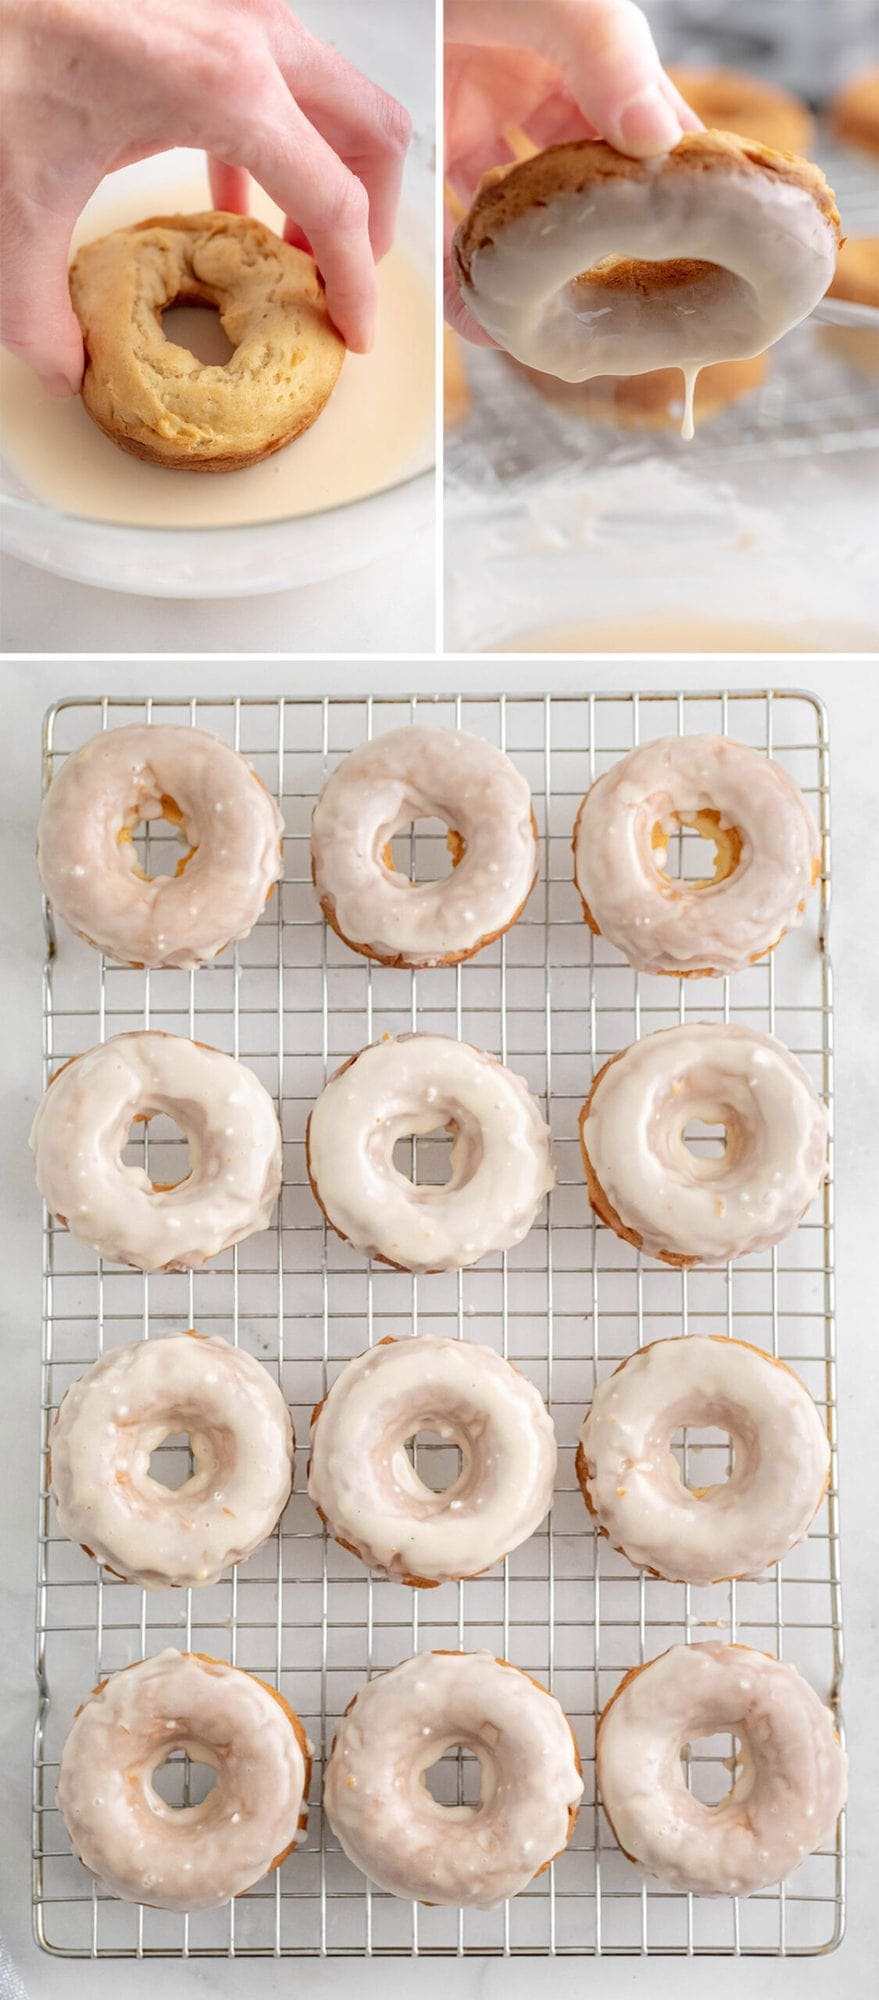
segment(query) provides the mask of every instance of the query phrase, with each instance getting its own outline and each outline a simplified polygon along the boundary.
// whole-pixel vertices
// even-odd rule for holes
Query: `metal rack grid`
[[[695,1898],[646,1883],[617,1850],[594,1793],[594,1719],[626,1669],[676,1642],[728,1635],[794,1662],[838,1712],[842,1651],[837,1501],[831,1181],[792,1238],[727,1270],[679,1272],[641,1258],[591,1217],[580,1168],[576,1119],[594,1067],[638,1035],[685,1018],[732,1019],[777,1032],[798,1054],[832,1106],[828,742],[824,710],[812,695],[784,691],[417,700],[68,700],[45,720],[44,779],[100,726],[180,720],[216,729],[242,749],[281,800],[288,830],[284,881],[251,936],[210,968],[149,974],[107,964],[47,915],[45,1070],[109,1034],[144,1024],[202,1037],[249,1062],[278,1099],[285,1137],[285,1182],[277,1226],[195,1273],[146,1276],[103,1264],[46,1221],[42,1444],[65,1386],[105,1348],[193,1324],[243,1343],[278,1376],[293,1410],[298,1442],[295,1490],[279,1535],[218,1585],[199,1591],[147,1593],[102,1574],[58,1534],[45,1483],[40,1496],[33,1872],[36,1938],[59,1956],[821,1954],[839,1943],[843,1922],[844,1840],[808,1860],[786,1885],[742,1901]],[[586,1791],[571,1844],[549,1873],[495,1913],[412,1907],[371,1888],[340,1852],[321,1815],[321,1760],[340,1712],[368,1674],[429,1646],[489,1647],[553,1686],[579,1735]],[[99,1677],[172,1644],[213,1652],[278,1684],[316,1743],[307,1844],[274,1875],[221,1911],[187,1917],[127,1905],[100,1892],[72,1856],[53,1800],[58,1754],[76,1705]],[[696,1589],[641,1575],[595,1537],[573,1474],[575,1436],[596,1380],[645,1340],[684,1332],[733,1332],[793,1364],[826,1413],[834,1459],[829,1493],[806,1543],[758,1581]],[[550,1399],[562,1449],[551,1522],[486,1578],[421,1593],[367,1575],[355,1558],[326,1539],[304,1491],[309,1411],[346,1359],[383,1334],[416,1331],[473,1337],[508,1353]],[[577,804],[589,781],[638,739],[705,728],[721,730],[775,754],[805,789],[821,826],[824,868],[803,929],[733,981],[680,982],[637,975],[583,924],[570,873],[570,834]],[[328,1070],[382,1032],[416,1028],[453,1033],[499,1053],[547,1104],[559,1181],[545,1215],[516,1250],[465,1273],[418,1277],[370,1266],[325,1229],[307,1184],[302,1141],[307,1111]],[[307,866],[310,808],[328,768],[366,735],[414,719],[467,728],[505,746],[531,782],[541,835],[542,879],[510,934],[466,965],[418,972],[376,966],[348,951],[320,920]],[[700,1745],[689,1760],[689,1780],[708,1802],[729,1788],[730,1738]],[[728,1443],[692,1431],[682,1442],[683,1473],[698,1450],[700,1484],[724,1477]],[[407,856],[413,879],[441,872],[445,830],[418,823]],[[163,1179],[180,1178],[179,1139],[155,1122],[137,1143]],[[473,1798],[471,1765],[454,1754],[440,1770],[443,1799]],[[178,1800],[197,1799],[200,1771],[166,1766]],[[682,873],[704,874],[703,845],[690,835],[679,842]],[[441,1177],[440,1146],[419,1141],[418,1177]],[[424,1440],[418,1466],[442,1486],[444,1462]],[[148,827],[144,858],[170,831]]]

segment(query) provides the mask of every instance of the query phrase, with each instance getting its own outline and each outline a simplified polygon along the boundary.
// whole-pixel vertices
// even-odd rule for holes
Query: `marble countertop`
[[[3,934],[6,1017],[2,1065],[2,1164],[7,1195],[7,1266],[2,1298],[4,1460],[0,1626],[5,1635],[5,1696],[0,1717],[5,1806],[0,1846],[3,1928],[31,2000],[136,2000],[138,1996],[264,2000],[306,1987],[310,2000],[354,2000],[380,1983],[387,1996],[453,1994],[456,2000],[566,2000],[588,1988],[608,2000],[639,1991],[659,2000],[675,1995],[758,1993],[769,2000],[861,1994],[879,1950],[874,1868],[870,1866],[868,1813],[874,1809],[879,1772],[875,1718],[879,1701],[879,1670],[875,1650],[875,1445],[868,1430],[879,1378],[876,1277],[871,1238],[875,1230],[875,1125],[879,1063],[876,1027],[876,925],[864,923],[879,867],[874,746],[879,725],[879,676],[876,665],[821,659],[775,661],[771,676],[778,685],[809,687],[827,700],[831,719],[834,825],[833,947],[837,989],[838,1120],[837,1175],[841,1478],[848,1654],[845,1701],[852,1755],[849,1931],[839,1953],[826,1961],[693,1964],[681,1960],[526,1961],[330,1963],[206,1962],[100,1963],[57,1961],[40,1955],[31,1941],[29,1862],[30,1746],[34,1709],[32,1654],[39,1333],[39,1208],[27,1164],[26,1135],[39,1084],[41,927],[32,845],[39,792],[39,724],[44,707],[63,694],[143,689],[148,671],[153,692],[298,692],[313,682],[313,663],[123,664],[8,663],[4,671],[2,821]],[[518,659],[443,664],[443,681],[477,691],[553,689],[580,691],[628,682],[645,687],[761,686],[770,672],[762,663],[585,663],[569,658],[551,665]],[[436,687],[437,663],[373,665],[321,662],[321,682],[331,692],[361,691],[367,671],[376,692],[430,691]]]

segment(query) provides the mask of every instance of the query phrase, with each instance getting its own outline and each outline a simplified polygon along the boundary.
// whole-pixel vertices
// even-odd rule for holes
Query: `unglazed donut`
[[[709,1643],[676,1646],[626,1675],[598,1720],[596,1744],[597,1777],[606,1816],[622,1851],[643,1870],[674,1888],[704,1895],[749,1895],[784,1879],[831,1836],[846,1795],[847,1761],[837,1738],[831,1713],[794,1667],[744,1645]],[[689,1742],[723,1732],[734,1733],[741,1741],[741,1766],[730,1794],[714,1806],[704,1805],[687,1790],[679,1754]]]
[[[827,1487],[831,1455],[826,1430],[814,1401],[792,1370],[761,1350],[734,1338],[689,1336],[654,1342],[628,1357],[597,1389],[580,1434],[575,1470],[587,1505],[613,1546],[637,1566],[671,1581],[705,1585],[716,1581],[757,1576],[804,1539]],[[734,1463],[727,1481],[704,1489],[688,1489],[670,1448],[675,1432],[686,1425],[729,1432],[734,1444]]]
[[[393,1895],[434,1904],[489,1909],[520,1891],[566,1847],[582,1792],[580,1760],[572,1728],[556,1698],[522,1671],[484,1651],[472,1653],[429,1652],[415,1657],[365,1683],[340,1724],[325,1777],[324,1803],[329,1822],[346,1855],[370,1880]],[[455,1745],[471,1750],[481,1767],[481,1797],[479,1805],[447,1807],[436,1802],[423,1782],[425,1774]]]
[[[229,1055],[185,1038],[153,1030],[119,1034],[64,1064],[52,1078],[35,1116],[30,1141],[35,1157],[37,1185],[51,1213],[77,1237],[106,1258],[146,1271],[194,1269],[255,1232],[267,1228],[280,1190],[282,1166],[281,1134],[272,1100],[253,1072]],[[131,1124],[164,1112],[179,1125],[190,1145],[190,1171],[178,1185],[156,1186],[141,1167],[125,1165],[122,1156]]]
[[[830,107],[829,118],[831,128],[840,139],[874,154],[879,153],[879,66],[857,73],[839,90]]]
[[[193,967],[213,958],[230,942],[248,935],[282,872],[284,823],[276,805],[245,758],[213,733],[188,727],[137,724],[100,733],[67,758],[53,780],[41,811],[37,842],[38,868],[45,893],[75,932],[112,957],[129,965]],[[143,876],[131,837],[138,824],[159,819],[178,825],[189,846],[172,875]]]
[[[215,1909],[274,1870],[304,1836],[312,1751],[300,1721],[281,1694],[255,1676],[206,1655],[168,1650],[120,1671],[98,1685],[77,1713],[62,1750],[56,1797],[73,1848],[81,1863],[113,1894],[129,1901],[179,1912]],[[216,1784],[199,1805],[170,1807],[152,1786],[153,1775],[175,1750],[216,1771]]]
[[[325,917],[340,936],[357,951],[388,964],[420,966],[455,963],[470,956],[507,930],[520,914],[537,878],[537,840],[529,785],[502,750],[465,732],[410,725],[368,741],[346,756],[330,778],[315,807],[312,825],[312,875]],[[434,816],[445,822],[455,864],[450,877],[414,884],[393,866],[393,838],[414,820]]]
[[[826,1172],[827,1116],[807,1074],[793,1054],[776,1038],[738,1025],[695,1023],[651,1033],[600,1068],[579,1118],[581,1145],[590,1201],[602,1220],[637,1248],[671,1265],[715,1265],[768,1248],[793,1230],[822,1185]],[[722,1156],[696,1156],[682,1138],[692,1119],[726,1127],[726,1146]]]
[[[542,1399],[530,1381],[493,1349],[468,1342],[424,1336],[386,1340],[350,1361],[315,1410],[307,1490],[333,1536],[371,1567],[402,1583],[425,1586],[476,1575],[490,1568],[535,1532],[551,1507],[557,1455],[554,1427]],[[451,1486],[436,1494],[419,1477],[406,1452],[407,1441],[425,1429],[460,1448],[463,1468]]]
[[[116,1575],[150,1588],[214,1583],[227,1568],[249,1557],[271,1534],[288,1500],[291,1487],[294,1440],[289,1410],[278,1386],[254,1356],[222,1339],[189,1332],[143,1341],[107,1352],[65,1392],[50,1433],[51,1486],[60,1530]],[[195,1464],[191,1476],[175,1490],[150,1475],[150,1456],[167,1437],[186,1432]]]
[[[741,139],[754,140],[783,152],[803,155],[808,150],[814,137],[814,121],[808,107],[801,99],[762,78],[734,69],[675,65],[668,68],[670,79],[706,127],[733,133]]]
[[[315,1103],[306,1130],[307,1165],[313,1192],[332,1227],[357,1250],[394,1266],[416,1272],[458,1270],[517,1244],[529,1231],[554,1181],[548,1130],[526,1084],[495,1057],[451,1037],[419,1033],[385,1039],[358,1052],[333,1075]],[[439,1188],[413,1184],[393,1163],[397,1140],[444,1130],[452,1132],[450,1179]]]
[[[328,314],[325,294],[312,256],[281,241],[270,229],[252,217],[209,212],[187,216],[154,217],[81,247],[70,270],[70,291],[87,350],[82,401],[96,425],[122,449],[154,465],[187,471],[228,472],[254,464],[284,446],[315,422],[337,382],[346,349]],[[234,352],[226,365],[207,364],[164,336],[162,315],[181,302],[215,307]]]
[[[735,973],[765,954],[802,921],[808,895],[820,872],[820,837],[803,795],[782,767],[757,750],[723,737],[709,735],[658,739],[636,747],[595,781],[581,804],[573,831],[574,876],[590,929],[614,943],[637,971],[698,977]],[[669,839],[682,827],[694,828],[716,844],[715,879],[693,884],[671,878],[664,872]]]
[[[671,154],[644,160],[627,159],[599,140],[572,141],[487,175],[453,241],[453,259],[464,303],[488,333],[519,360],[574,383],[598,376],[639,374],[666,365],[684,370],[689,396],[701,367],[760,354],[813,310],[832,280],[840,231],[836,204],[821,172],[809,163],[718,131],[686,133]]]

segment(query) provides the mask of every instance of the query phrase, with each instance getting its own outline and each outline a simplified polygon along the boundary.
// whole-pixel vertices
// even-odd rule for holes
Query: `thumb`
[[[60,397],[77,394],[83,377],[84,353],[81,331],[71,303],[68,279],[68,257],[75,212],[57,213],[29,202],[26,197],[7,198],[0,228],[3,280],[0,290],[0,342],[35,370],[50,393]]]

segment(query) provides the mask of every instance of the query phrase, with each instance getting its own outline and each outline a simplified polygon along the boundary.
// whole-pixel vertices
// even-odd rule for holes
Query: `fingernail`
[[[618,124],[621,138],[625,147],[636,147],[640,151],[649,149],[658,153],[670,151],[682,137],[680,121],[658,87],[651,86],[634,97],[619,114]]]
[[[69,379],[60,374],[54,374],[50,376],[41,377],[42,386],[51,397],[58,399],[68,399],[78,394],[78,384],[76,388]]]

